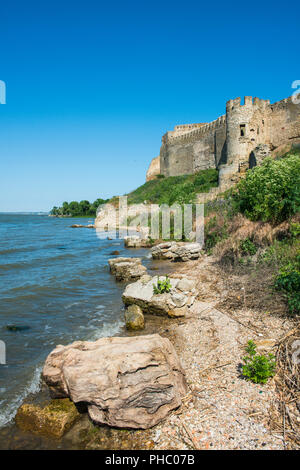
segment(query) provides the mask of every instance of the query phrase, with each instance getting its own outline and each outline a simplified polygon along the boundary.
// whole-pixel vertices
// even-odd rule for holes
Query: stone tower
[[[255,161],[255,153],[251,153],[258,147],[261,151],[261,146],[264,146],[265,155],[269,154],[268,147],[270,144],[270,127],[267,112],[270,101],[257,98],[253,100],[251,96],[244,96],[244,104],[241,104],[241,98],[230,100],[226,103],[226,132],[227,154],[227,164],[220,167],[220,181],[224,184],[230,177],[233,183],[238,178],[240,173],[244,173],[250,166],[251,155],[253,165]]]
[[[229,100],[226,104],[226,114],[209,123],[188,124],[177,126],[163,136],[159,160],[155,159],[149,168],[148,179],[152,178],[159,174],[166,176],[172,176],[195,173],[210,168],[215,168],[219,170],[219,189],[222,190],[236,182],[246,170],[260,164],[265,157],[272,154],[282,154],[290,149],[292,145],[300,146],[300,104],[294,103],[291,97],[282,100],[272,104],[267,100],[245,96],[243,105],[240,98]]]

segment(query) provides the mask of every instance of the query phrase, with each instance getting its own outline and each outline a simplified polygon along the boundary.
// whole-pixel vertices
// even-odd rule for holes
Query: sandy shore
[[[176,265],[176,276],[184,275],[196,279],[200,295],[191,310],[189,318],[172,320],[146,316],[147,329],[139,334],[146,334],[154,330],[172,341],[183,365],[189,387],[189,391],[181,407],[152,429],[144,431],[123,431],[98,429],[86,443],[86,448],[93,449],[191,449],[285,449],[286,445],[282,434],[272,429],[272,413],[278,399],[275,388],[275,380],[271,379],[266,385],[257,385],[247,381],[242,377],[240,368],[245,346],[248,340],[252,339],[258,344],[261,351],[275,352],[276,342],[286,334],[293,326],[292,320],[257,310],[246,306],[246,297],[243,291],[247,279],[233,274],[225,279],[213,257],[205,257],[200,261],[193,261]],[[229,297],[236,297],[239,307],[233,309],[224,307]],[[82,427],[82,422],[77,431],[73,429],[73,440]]]
[[[242,377],[240,368],[246,342],[251,339],[257,343],[262,351],[275,352],[276,342],[286,334],[293,326],[293,321],[283,316],[275,315],[247,306],[245,288],[248,278],[232,274],[225,277],[214,258],[206,256],[200,261],[192,261],[185,263],[170,263],[170,271],[173,275],[194,278],[197,282],[199,295],[187,318],[174,320],[146,315],[146,329],[137,334],[158,333],[169,338],[174,345],[185,371],[189,389],[181,407],[152,429],[144,431],[120,430],[94,426],[85,415],[64,437],[61,441],[39,441],[36,448],[101,449],[270,449],[283,449],[287,446],[280,432],[272,430],[271,420],[272,410],[278,399],[275,388],[275,380],[271,379],[266,385],[257,385],[247,381]],[[236,308],[226,307],[229,299],[236,298]]]
[[[293,322],[279,316],[273,316],[267,312],[263,313],[247,307],[243,298],[245,288],[240,286],[240,291],[228,290],[228,284],[234,286],[238,283],[242,286],[244,281],[241,277],[233,275],[231,280],[224,279],[213,257],[206,257],[200,262],[189,262],[181,265],[176,274],[185,274],[197,280],[200,295],[192,308],[191,317],[178,324],[170,324],[168,335],[174,345],[183,364],[189,386],[189,392],[181,408],[149,433],[148,446],[152,443],[154,449],[283,449],[286,445],[282,435],[271,429],[271,415],[277,399],[275,388],[275,379],[270,380],[266,385],[257,385],[247,381],[241,375],[240,367],[246,343],[251,339],[257,343],[262,351],[275,352],[277,341],[293,327]],[[240,307],[233,310],[219,307],[225,304],[228,296],[236,295],[240,303]]]

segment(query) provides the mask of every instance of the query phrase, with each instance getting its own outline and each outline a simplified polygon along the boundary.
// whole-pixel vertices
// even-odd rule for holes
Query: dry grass
[[[265,316],[266,312],[281,317],[285,317],[288,312],[287,306],[285,301],[281,294],[272,289],[272,285],[274,281],[274,267],[261,265],[259,266],[244,266],[223,264],[219,266],[220,274],[223,278],[224,288],[226,292],[221,301],[217,304],[217,308],[230,312],[234,312],[245,308],[252,309],[258,314]]]
[[[271,426],[274,431],[282,434],[285,448],[290,449],[299,449],[300,443],[300,352],[296,353],[296,351],[300,351],[300,322],[297,327],[292,329],[278,344],[278,348],[276,357],[277,367],[277,373],[275,379],[277,396],[274,404],[271,410]]]
[[[295,240],[292,244],[287,241],[291,239],[290,224],[299,223],[300,215],[296,215],[293,219],[275,226],[268,223],[250,221],[241,214],[237,214],[231,219],[226,221],[227,225],[227,238],[217,243],[212,252],[216,260],[221,277],[225,280],[226,288],[228,293],[226,297],[221,300],[219,307],[229,311],[246,306],[262,313],[267,312],[281,316],[289,315],[286,301],[280,292],[274,291],[274,280],[281,266],[296,258],[300,245]],[[245,240],[249,240],[255,245],[257,252],[251,256],[242,252],[241,243]],[[223,214],[210,214],[210,219],[214,217],[213,229],[220,232],[225,220]]]
[[[257,222],[250,221],[241,214],[236,214],[227,224],[228,238],[218,243],[213,250],[213,254],[217,256],[221,263],[236,263],[241,257],[240,242],[246,239],[250,240],[257,246],[259,254],[265,247],[272,245],[277,240],[288,239],[290,236],[290,227],[291,223],[299,222],[300,216],[298,215],[294,217],[291,221],[286,221],[278,225],[274,226],[268,223],[259,221]],[[220,215],[215,218],[215,230],[224,225],[225,221],[224,216]]]

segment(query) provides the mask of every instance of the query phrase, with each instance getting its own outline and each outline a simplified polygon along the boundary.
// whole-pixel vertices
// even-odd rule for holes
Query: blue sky
[[[11,1],[1,4],[0,31],[1,56],[0,65],[0,79],[7,83],[7,103],[0,106],[0,211],[46,211],[66,200],[93,200],[127,192],[142,184],[151,159],[159,154],[162,134],[181,123],[210,121],[225,113],[225,100],[239,96],[250,95],[277,101],[292,94],[291,83],[300,78],[299,61],[299,2],[233,2],[165,1],[137,2],[65,1]]]

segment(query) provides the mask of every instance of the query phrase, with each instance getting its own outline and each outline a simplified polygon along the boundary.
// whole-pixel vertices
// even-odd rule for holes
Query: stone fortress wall
[[[151,162],[147,175],[147,179],[153,179],[158,173],[167,176],[174,176],[186,174],[192,174],[204,169],[215,168],[219,170],[219,189],[224,189],[237,181],[247,169],[261,163],[266,156],[270,155],[277,149],[287,148],[294,144],[300,144],[300,105],[293,103],[291,97],[272,104],[267,100],[246,96],[242,105],[240,97],[226,102],[226,114],[209,123],[188,124],[175,126],[174,130],[166,133],[162,138],[162,144],[159,156]]]

